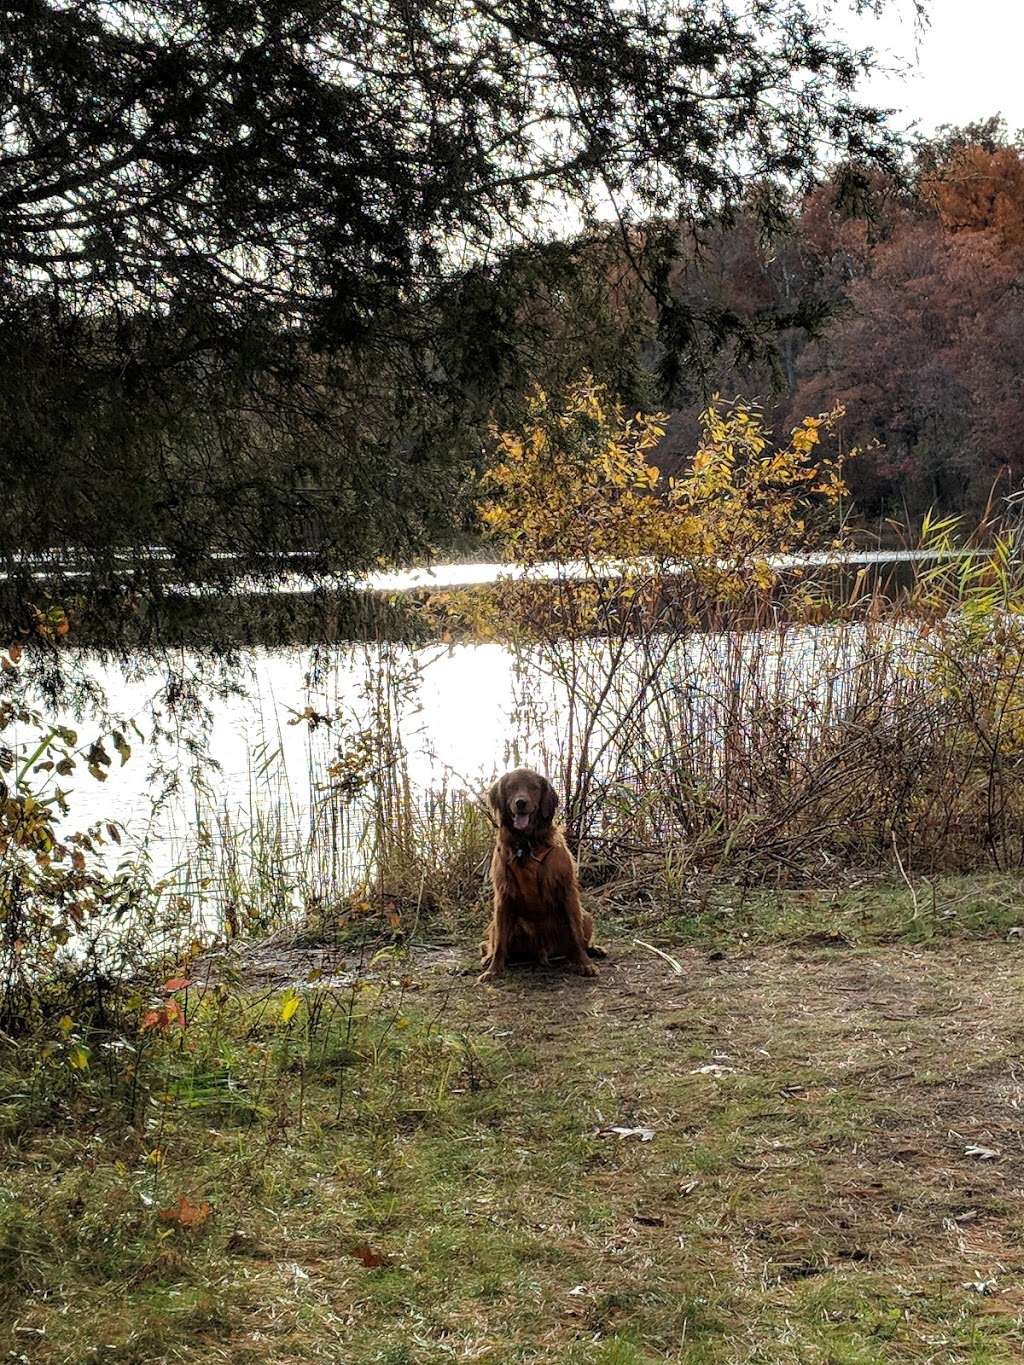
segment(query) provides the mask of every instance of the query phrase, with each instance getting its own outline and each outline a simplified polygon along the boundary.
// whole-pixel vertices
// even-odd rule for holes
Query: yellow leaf
[[[281,1013],[281,1020],[286,1023],[290,1021],[297,1011],[300,1001],[298,996],[293,994],[286,998],[282,1006]]]
[[[88,1069],[89,1065],[89,1054],[87,1049],[81,1044],[75,1044],[71,1049],[68,1055],[68,1061],[70,1066],[75,1070],[84,1071]]]

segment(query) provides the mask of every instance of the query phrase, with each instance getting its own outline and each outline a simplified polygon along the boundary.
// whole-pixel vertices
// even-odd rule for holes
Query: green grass
[[[104,1080],[98,1039],[89,1073],[9,1055],[0,1084],[0,1359],[50,1365],[321,1361],[418,1365],[463,1361],[596,1365],[915,1362],[1010,1363],[1024,1353],[1024,1223],[1019,1204],[1024,1158],[1019,1136],[1021,949],[1003,938],[1017,883],[997,878],[940,884],[932,934],[908,908],[905,886],[747,900],[743,929],[726,916],[703,945],[680,923],[657,938],[683,972],[632,940],[654,941],[653,925],[605,924],[612,955],[597,983],[526,971],[486,990],[450,955],[355,991],[298,984],[306,1001],[290,1024],[281,1021],[279,991],[191,1000],[190,1028],[144,1054],[145,1103],[132,1124],[127,1079]],[[182,1195],[211,1215],[192,1231],[159,1218]],[[653,1129],[651,1142],[605,1134],[612,1125]],[[999,1151],[993,1162],[966,1157],[971,1142]],[[311,1040],[307,1005],[321,1008]],[[995,1280],[992,1294],[964,1287]]]
[[[904,880],[840,870],[824,885],[773,890],[758,882],[748,888],[736,883],[710,881],[673,899],[659,900],[646,916],[650,925],[675,942],[717,946],[798,943],[853,947],[897,943],[920,945],[951,938],[992,937],[1024,922],[1024,876],[1019,872],[937,876]],[[625,914],[631,922],[635,912],[629,906]]]

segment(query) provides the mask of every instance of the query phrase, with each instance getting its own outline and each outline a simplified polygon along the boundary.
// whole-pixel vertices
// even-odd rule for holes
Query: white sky
[[[840,28],[857,44],[875,47],[883,64],[910,67],[905,79],[879,74],[863,85],[862,96],[872,103],[901,110],[894,122],[898,128],[914,125],[926,135],[942,124],[962,124],[1002,113],[1012,134],[1024,128],[1024,0],[928,0],[930,26],[916,30],[912,0],[890,0],[881,16],[866,15],[850,20]],[[834,13],[833,28],[838,28],[839,10]]]

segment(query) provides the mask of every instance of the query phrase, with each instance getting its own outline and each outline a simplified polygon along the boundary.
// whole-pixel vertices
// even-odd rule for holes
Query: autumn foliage
[[[759,411],[741,402],[725,405],[716,400],[701,415],[701,439],[688,465],[676,476],[664,478],[653,458],[664,432],[663,416],[630,416],[588,377],[557,398],[537,389],[528,402],[528,422],[520,433],[496,433],[496,459],[483,479],[482,521],[510,559],[525,569],[544,563],[560,566],[555,592],[580,599],[607,578],[620,583],[610,595],[603,590],[594,603],[633,602],[645,591],[663,605],[669,577],[708,599],[735,602],[750,590],[769,590],[778,579],[779,557],[819,544],[820,509],[833,507],[846,490],[839,463],[819,452],[820,435],[839,419],[841,412],[805,418],[784,443],[772,444]]]
[[[978,146],[966,146],[955,149],[946,164],[922,181],[922,197],[933,207],[942,228],[951,234],[970,233],[987,233],[992,235],[993,242],[1009,253],[1024,251],[1024,160],[1018,148],[1006,146],[991,150]]]
[[[863,175],[854,195],[841,175],[810,193],[798,207],[792,227],[766,242],[745,219],[709,234],[703,253],[680,271],[675,287],[691,302],[735,312],[767,344],[763,355],[723,351],[707,379],[723,392],[762,395],[771,424],[779,428],[798,422],[802,414],[838,403],[847,409],[840,435],[864,452],[848,473],[853,502],[862,515],[918,520],[929,507],[978,517],[991,498],[1011,493],[1024,482],[1024,388],[1019,379],[1024,370],[1024,152],[994,124],[966,130],[921,147],[905,181],[874,172]],[[684,459],[700,411],[697,401],[681,404],[669,426],[666,469]]]
[[[550,677],[561,732],[550,770],[556,774],[568,840],[577,849],[600,819],[608,820],[607,786],[631,790],[641,767],[663,765],[668,751],[653,735],[664,722],[675,731],[686,653],[696,633],[713,624],[722,629],[772,624],[780,591],[788,612],[803,612],[812,602],[801,553],[842,542],[837,505],[846,492],[841,467],[822,441],[842,413],[805,417],[783,440],[773,441],[757,408],[741,402],[712,402],[702,414],[700,439],[678,474],[665,478],[655,463],[665,426],[661,415],[629,415],[593,378],[585,377],[561,395],[534,390],[522,429],[495,433],[494,459],[483,479],[480,517],[512,568],[490,589],[443,595],[444,610],[461,616],[477,636],[495,636],[513,645],[525,677]],[[671,676],[679,688],[669,703],[665,689]],[[662,789],[666,809],[680,802]]]
[[[571,846],[623,869],[642,851],[660,869],[670,845],[687,861],[777,857],[790,871],[818,848],[824,861],[887,857],[894,841],[936,862],[972,849],[1002,866],[1019,857],[1024,770],[1020,759],[1024,599],[1012,530],[990,528],[988,548],[964,555],[956,518],[924,518],[921,542],[934,558],[918,568],[910,586],[864,586],[863,575],[836,572],[834,553],[845,546],[839,505],[845,497],[844,467],[830,452],[842,411],[803,419],[775,443],[756,408],[714,401],[704,412],[697,447],[668,478],[656,466],[665,424],[661,416],[630,416],[587,378],[560,396],[534,391],[522,429],[496,434],[495,459],[484,479],[481,515],[514,569],[492,589],[461,595],[476,629],[511,642],[523,677],[550,679],[538,723],[549,738],[548,769],[556,777]],[[805,624],[824,620],[831,629],[807,632]]]

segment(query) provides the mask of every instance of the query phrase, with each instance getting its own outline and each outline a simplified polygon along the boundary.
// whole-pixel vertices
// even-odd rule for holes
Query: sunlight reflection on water
[[[324,822],[340,804],[326,786],[326,771],[343,739],[374,720],[373,693],[384,677],[415,676],[396,717],[412,792],[448,791],[482,794],[498,772],[521,762],[556,775],[555,758],[564,739],[565,693],[537,667],[494,642],[410,647],[345,644],[318,653],[304,647],[250,649],[240,679],[241,695],[207,695],[207,723],[187,727],[167,711],[158,675],[125,678],[116,667],[83,655],[80,661],[104,688],[113,712],[137,723],[146,738],[124,768],[115,763],[105,784],[97,785],[81,766],[67,783],[71,808],[67,831],[101,817],[122,822],[133,845],[147,844],[159,875],[193,852],[201,828],[242,831],[263,820],[300,855],[321,854]],[[856,652],[857,631],[846,630],[837,649],[827,627],[731,636],[695,633],[682,642],[665,665],[659,683],[676,705],[680,735],[702,738],[719,723],[730,692],[755,674],[761,686],[795,688],[803,695],[833,685],[846,651]],[[291,723],[309,707],[317,715],[343,718],[338,724]],[[591,641],[598,677],[605,644]],[[196,661],[183,654],[175,665],[187,672]],[[631,781],[627,761],[616,779]]]

